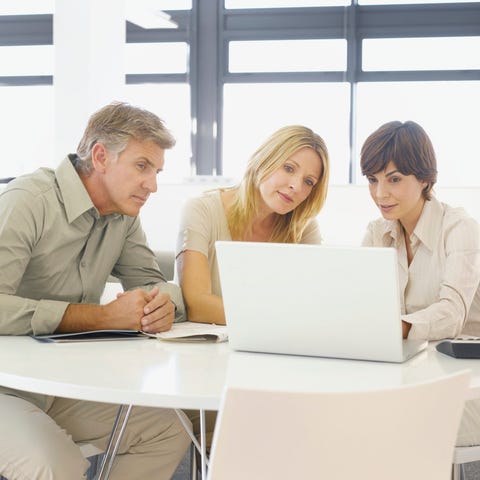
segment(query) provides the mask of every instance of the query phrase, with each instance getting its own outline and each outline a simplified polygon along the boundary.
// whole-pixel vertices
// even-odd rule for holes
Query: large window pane
[[[404,38],[370,39],[363,40],[363,71],[370,71],[431,70],[459,70],[480,69],[480,37],[443,37],[439,38]]]
[[[342,39],[335,40],[293,40],[259,41],[233,41],[229,43],[229,71],[234,73],[243,72],[287,72],[310,71],[345,71],[346,65],[347,43]]]
[[[173,134],[177,141],[174,148],[166,152],[165,170],[158,177],[159,182],[175,182],[191,175],[190,161],[191,157],[191,142],[190,133],[191,129],[190,110],[190,87],[186,84],[153,84],[149,85],[126,85],[124,100],[152,111],[165,121],[166,126]]]
[[[476,3],[480,0],[358,0],[358,5],[372,5],[395,4],[432,4],[453,3],[451,4],[460,3]]]
[[[54,12],[55,0],[0,0],[0,15],[19,15],[48,14]]]
[[[331,157],[331,183],[348,184],[348,145],[349,89],[348,84],[307,83],[305,84],[226,84],[224,88],[224,120],[223,153],[224,176],[238,179],[242,176],[249,157],[267,137],[279,128],[287,125],[300,124],[307,126],[317,132],[326,142]]]
[[[297,7],[314,7],[337,6],[350,5],[350,0],[225,0],[225,8],[230,9],[260,8],[274,8]]]
[[[4,46],[0,47],[0,76],[20,76],[43,75],[52,75],[54,68],[54,47],[50,45],[37,45],[33,46]]]
[[[130,43],[126,44],[126,59],[125,70],[127,74],[166,73],[186,73],[188,62],[188,44],[179,42],[177,43]]]
[[[0,163],[0,177],[8,177],[21,175],[43,166],[56,167],[61,160],[60,158],[54,158],[54,98],[52,86],[36,86],[24,87],[0,87],[0,104],[4,113],[0,118],[0,130],[2,134],[2,159]]]
[[[156,0],[155,3],[156,7],[163,10],[190,10],[192,7],[192,0]],[[135,4],[139,4],[139,0],[127,0]]]
[[[480,110],[480,82],[400,82],[398,83],[362,83],[358,85],[358,150],[357,155],[365,138],[383,123],[394,120],[413,120],[423,126],[432,140],[437,156],[439,174],[438,179],[439,186],[480,186],[480,155],[478,145],[478,117]],[[360,184],[365,182],[358,170],[358,180]]]

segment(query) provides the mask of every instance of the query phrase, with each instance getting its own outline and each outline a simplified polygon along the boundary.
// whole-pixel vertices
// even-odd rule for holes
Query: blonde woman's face
[[[263,181],[259,186],[260,195],[266,209],[272,213],[285,214],[293,210],[305,200],[309,196],[312,191],[314,186],[320,181],[322,173],[322,165],[320,157],[312,148],[304,147],[293,154],[280,168],[276,170]]]

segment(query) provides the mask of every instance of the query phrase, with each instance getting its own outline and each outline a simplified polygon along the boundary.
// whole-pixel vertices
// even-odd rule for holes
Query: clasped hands
[[[148,292],[141,289],[137,289],[117,294],[117,298],[105,306],[110,310],[110,314],[116,318],[116,323],[123,325],[116,328],[125,328],[144,331],[148,333],[155,333],[170,330],[175,317],[175,305],[171,300],[169,293],[160,292],[158,287],[154,287],[151,291]]]

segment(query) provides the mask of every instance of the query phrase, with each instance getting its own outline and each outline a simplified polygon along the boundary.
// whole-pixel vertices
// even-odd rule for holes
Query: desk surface
[[[195,408],[214,409],[218,408],[220,393],[224,384],[229,351],[228,344],[217,343],[192,344],[160,341],[155,339],[144,339],[67,343],[41,343],[29,337],[15,336],[0,336],[0,385],[45,394],[113,403],[180,408]]]
[[[467,369],[473,371],[468,398],[480,398],[480,360],[458,360],[436,352],[433,345],[404,364],[398,364],[279,355],[231,352],[227,343],[189,343],[167,342],[150,339],[59,344],[41,343],[28,337],[0,336],[0,385],[45,394],[121,404],[214,410],[219,408],[223,387],[227,383],[248,388],[265,388],[300,391],[349,391],[391,388],[406,384],[426,381]]]

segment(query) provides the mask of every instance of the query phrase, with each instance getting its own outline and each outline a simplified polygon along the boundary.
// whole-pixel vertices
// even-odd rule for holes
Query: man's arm
[[[18,295],[17,292],[20,288],[35,245],[37,242],[42,223],[43,207],[42,203],[29,192],[19,189],[3,192],[0,196],[0,334],[7,335],[45,334],[53,331],[63,316],[68,303],[58,300],[37,299],[34,294],[28,295]]]
[[[154,252],[148,247],[145,235],[138,218],[135,219],[129,229],[121,254],[116,263],[112,272],[113,275],[120,279],[124,290],[129,291],[136,288],[142,288],[147,291],[157,286],[160,293],[168,294],[175,307],[175,322],[181,321],[185,320],[185,309],[183,299],[182,292],[179,286],[171,282],[167,282],[158,265]]]
[[[175,306],[171,301],[168,294],[159,293],[158,289],[154,288],[149,292],[139,289],[122,293],[113,301],[105,305],[95,305],[69,304],[56,330],[60,333],[67,332],[79,332],[87,330],[110,329],[120,329],[143,330],[149,333],[155,333],[170,329],[174,319]]]

